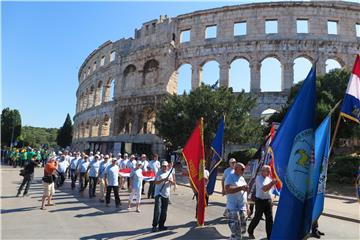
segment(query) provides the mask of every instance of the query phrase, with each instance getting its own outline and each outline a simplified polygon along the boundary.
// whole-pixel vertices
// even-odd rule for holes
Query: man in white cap
[[[130,177],[132,185],[131,192],[130,197],[129,195],[128,209],[131,209],[131,202],[134,198],[135,196],[136,204],[136,212],[140,213],[140,209],[141,193],[143,177],[142,170],[142,161],[137,161],[136,168],[131,172]]]
[[[246,215],[249,210],[247,203],[247,193],[248,187],[243,175],[245,167],[242,163],[236,163],[235,166],[234,173],[229,174],[225,180],[225,189],[227,196],[227,205],[229,212],[228,223],[231,233],[231,239],[242,239],[242,234],[246,232]]]
[[[100,196],[99,200],[100,202],[104,202],[106,186],[105,183],[105,171],[110,164],[109,160],[109,156],[107,155],[105,155],[104,159],[100,162],[98,178],[98,182],[100,186]]]
[[[229,167],[225,169],[221,182],[222,188],[222,195],[226,195],[225,187],[225,183],[224,185],[226,179],[229,175],[234,173],[234,171],[236,163],[236,159],[234,158],[230,158],[229,161]],[[227,205],[223,214],[224,217],[228,217],[228,213],[229,213],[228,209]]]
[[[116,208],[120,208],[121,202],[119,196],[118,180],[119,172],[119,168],[117,164],[116,166],[116,158],[112,158],[111,164],[106,168],[104,176],[105,178],[105,183],[107,187],[106,198],[106,205],[108,208],[110,201],[110,199],[111,191],[115,192],[114,193]]]
[[[89,177],[89,198],[96,197],[95,193],[96,191],[96,187],[98,180],[98,176],[100,167],[100,163],[99,159],[100,157],[99,155],[95,155],[93,160],[91,161],[90,162],[88,167]]]
[[[164,226],[166,219],[167,214],[168,202],[170,194],[170,188],[172,184],[175,184],[172,178],[172,174],[168,170],[168,161],[163,161],[161,165],[161,169],[157,172],[155,180],[155,201],[153,219],[152,228],[152,232],[167,230],[167,227]]]

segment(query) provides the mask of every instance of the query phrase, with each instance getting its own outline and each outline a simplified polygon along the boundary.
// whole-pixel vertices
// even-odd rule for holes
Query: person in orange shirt
[[[51,158],[45,166],[44,169],[44,177],[42,178],[43,182],[44,192],[42,198],[41,210],[45,210],[45,206],[44,205],[46,197],[48,201],[47,207],[48,206],[52,206],[56,205],[52,203],[51,200],[52,196],[55,192],[54,182],[53,175],[54,171],[56,171],[58,163],[57,162],[54,158]]]

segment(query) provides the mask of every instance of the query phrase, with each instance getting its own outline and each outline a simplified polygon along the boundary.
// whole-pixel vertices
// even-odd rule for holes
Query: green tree
[[[21,117],[20,112],[16,109],[12,110],[8,108],[6,108],[2,110],[1,119],[1,144],[4,145],[10,146],[12,140],[13,142],[20,136],[21,132]]]
[[[222,87],[215,89],[207,85],[203,85],[187,94],[168,96],[157,112],[156,126],[158,130],[158,134],[164,139],[169,152],[183,147],[195,126],[197,120],[204,117],[204,140],[205,148],[209,150],[211,142],[214,137],[218,122],[223,114],[225,114],[225,132],[224,139],[226,143],[246,143],[250,142],[254,143],[258,142],[258,137],[261,136],[262,130],[260,126],[260,122],[250,118],[250,110],[255,106],[255,99],[243,92],[236,94],[233,93],[232,88],[226,88]]]
[[[19,142],[21,146],[25,146],[38,147],[45,144],[49,146],[50,147],[56,147],[57,145],[56,140],[58,129],[56,128],[44,128],[28,126],[24,126],[22,129],[22,133],[20,137],[19,138]]]
[[[57,137],[56,140],[58,145],[62,147],[66,147],[71,145],[72,141],[73,129],[72,122],[69,114],[67,114],[67,116],[63,125],[58,131]]]
[[[350,75],[350,71],[344,70],[336,69],[324,75],[318,76],[316,81],[317,87],[317,96],[316,117],[316,121],[317,127],[336,104],[339,101],[343,99],[346,90]],[[353,122],[348,120],[343,120],[339,128],[337,137],[346,138],[356,136],[360,136],[360,129],[359,125]],[[289,107],[292,103],[303,82],[299,82],[292,87],[290,93],[287,103],[284,107],[280,112],[273,115],[268,119],[267,123],[277,122],[281,122],[287,111]],[[334,131],[336,123],[339,113],[341,105],[335,111],[332,116],[332,130]]]

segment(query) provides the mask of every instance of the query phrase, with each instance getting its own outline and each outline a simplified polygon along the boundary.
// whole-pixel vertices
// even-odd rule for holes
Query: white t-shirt
[[[155,172],[155,174],[159,171],[160,167],[160,162],[157,160],[151,160],[149,163],[149,168],[150,166],[151,170]]]
[[[65,172],[69,165],[68,161],[64,160],[62,162],[61,160],[58,164],[58,171],[61,173],[65,173]]]
[[[170,189],[171,185],[169,181],[165,182],[164,182],[155,185],[155,197],[159,195],[160,195],[165,198],[169,198],[170,196]],[[164,172],[161,170],[159,170],[156,175],[155,180],[158,181],[166,178],[169,176],[169,180],[173,180],[172,174],[169,175],[169,171]]]
[[[265,179],[262,175],[258,175],[256,178],[256,183],[255,181],[256,187],[256,198],[263,199],[272,199],[272,193],[271,195],[272,189],[272,187],[269,191],[265,192],[261,189],[266,185],[268,185],[272,181],[270,177],[265,177]]]
[[[230,167],[226,168],[223,174],[223,180],[227,180],[226,179],[230,174],[234,173],[234,169]]]
[[[227,196],[227,209],[235,211],[246,210],[247,195],[247,191],[241,191],[234,193],[225,195]],[[244,177],[238,175],[234,173],[231,173],[225,180],[225,186],[230,186],[230,188],[234,187],[233,188],[247,185],[246,181],[245,181]]]
[[[114,165],[110,164],[106,169],[105,172],[107,176],[107,182],[108,186],[118,186],[118,184],[119,168],[116,164]]]

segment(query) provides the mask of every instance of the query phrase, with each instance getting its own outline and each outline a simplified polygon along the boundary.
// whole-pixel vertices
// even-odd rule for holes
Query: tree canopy
[[[20,113],[17,109],[11,110],[10,108],[6,108],[2,110],[1,117],[1,145],[5,145],[9,146],[11,145],[11,141],[15,142],[20,135],[21,133],[21,117]]]
[[[58,145],[64,148],[71,145],[72,142],[73,130],[72,122],[69,114],[67,114],[65,121],[63,125],[58,131],[56,141]]]
[[[336,104],[339,101],[343,99],[346,90],[350,75],[350,71],[343,69],[335,69],[324,75],[318,76],[316,80],[317,90],[316,122],[317,126],[318,126]],[[279,113],[276,113],[269,118],[267,122],[269,123],[276,122],[281,122],[287,111],[289,107],[293,101],[303,82],[303,81],[294,85],[291,89],[289,97],[287,103]],[[348,138],[354,136],[360,136],[360,127],[352,121],[348,120],[344,120],[341,124],[338,131],[338,137]],[[334,130],[341,106],[341,104],[334,112],[332,115],[332,130]]]
[[[183,147],[194,128],[197,120],[203,117],[204,121],[204,140],[205,148],[209,149],[211,142],[215,135],[217,125],[223,114],[225,114],[225,128],[224,141],[227,143],[256,143],[262,135],[262,131],[259,121],[255,121],[250,118],[250,111],[256,104],[256,100],[249,95],[243,92],[234,95],[232,88],[226,88],[222,87],[215,89],[207,85],[203,85],[187,94],[168,96],[161,107],[158,109],[157,114],[156,126],[158,130],[158,134],[165,140],[165,144],[168,148],[168,150],[172,151]]]
[[[22,133],[20,137],[19,138],[19,145],[21,146],[25,146],[38,147],[43,145],[47,145],[49,147],[53,147],[57,146],[56,139],[58,129],[56,128],[44,128],[28,126],[24,126],[22,129]]]

